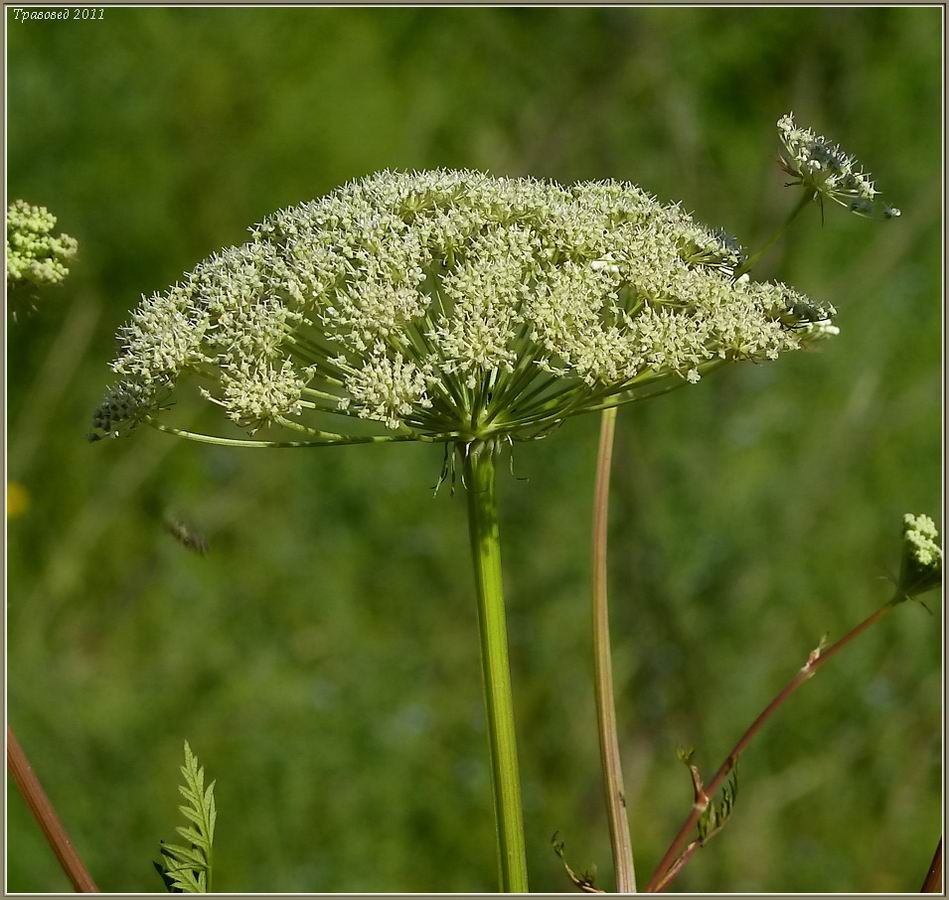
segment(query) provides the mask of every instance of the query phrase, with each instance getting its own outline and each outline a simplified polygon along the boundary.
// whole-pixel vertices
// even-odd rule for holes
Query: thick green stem
[[[528,892],[528,885],[514,721],[513,702],[508,654],[495,491],[496,465],[493,445],[478,442],[461,447],[468,500],[469,529],[478,601],[484,691],[490,751],[498,843],[500,890],[506,892]]]
[[[607,584],[607,551],[608,501],[616,412],[615,408],[602,412],[594,504],[592,603],[593,617],[594,681],[602,771],[617,889],[619,893],[636,893],[636,886],[633,853],[627,815],[616,719],[610,645]]]

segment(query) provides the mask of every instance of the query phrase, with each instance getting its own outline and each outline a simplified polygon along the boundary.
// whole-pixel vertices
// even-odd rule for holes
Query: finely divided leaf
[[[192,825],[176,827],[177,833],[189,843],[190,847],[161,842],[161,855],[163,863],[156,863],[168,890],[172,892],[204,893],[209,891],[211,882],[212,850],[216,812],[213,790],[214,782],[204,788],[204,773],[186,740],[184,746],[185,764],[180,768],[185,783],[179,786],[179,792],[189,805],[179,805],[179,811]]]
[[[697,824],[699,839],[703,845],[720,831],[726,824],[735,805],[738,791],[738,771],[736,767],[728,781],[723,787],[720,799],[712,803],[708,806]]]

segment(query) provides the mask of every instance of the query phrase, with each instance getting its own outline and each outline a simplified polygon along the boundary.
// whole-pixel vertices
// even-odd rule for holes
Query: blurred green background
[[[231,891],[494,890],[494,843],[476,623],[462,496],[432,495],[441,451],[412,445],[260,453],[188,444],[145,429],[120,442],[86,443],[90,415],[109,379],[115,332],[141,293],[160,289],[270,212],[381,168],[466,167],[559,179],[626,178],[757,245],[796,201],[777,165],[776,119],[788,110],[859,157],[904,216],[890,224],[862,220],[835,206],[808,210],[758,269],[838,306],[842,335],[819,351],[726,370],[685,391],[620,413],[611,522],[612,615],[621,738],[639,877],[647,878],[692,801],[675,746],[689,743],[708,772],[825,633],[837,637],[888,598],[904,511],[939,513],[941,486],[940,9],[106,9],[104,21],[15,23],[8,9],[8,191],[51,208],[82,248],[70,278],[9,327],[9,473],[29,502],[9,526],[8,718],[103,890],[160,891],[150,860],[178,822],[176,787],[184,737],[219,784],[215,887]],[[917,891],[940,832],[940,598],[929,597],[932,614],[908,605],[865,636],[789,702],[742,759],[739,807],[724,833],[693,859],[674,889],[713,891]],[[592,483],[598,420],[573,420],[549,441],[521,447],[499,486],[529,858],[534,890],[571,890],[549,841],[560,830],[575,868],[597,862],[604,886],[613,885],[592,701],[588,582]],[[9,793],[9,890],[56,891],[68,886],[16,791]],[[177,515],[209,538],[209,556],[189,554],[164,531],[164,516]]]

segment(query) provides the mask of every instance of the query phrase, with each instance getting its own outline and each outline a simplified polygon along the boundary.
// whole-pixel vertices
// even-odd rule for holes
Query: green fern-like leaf
[[[185,764],[180,768],[184,781],[178,790],[188,804],[178,806],[180,813],[192,824],[177,827],[176,831],[191,847],[161,842],[161,862],[156,864],[169,892],[202,893],[211,891],[212,849],[216,816],[216,808],[213,794],[214,782],[204,787],[204,769],[200,766],[187,741],[184,746]]]
[[[734,808],[737,799],[738,789],[738,773],[737,765],[727,783],[723,787],[720,799],[708,806],[697,824],[699,839],[703,845],[722,829],[727,822]]]

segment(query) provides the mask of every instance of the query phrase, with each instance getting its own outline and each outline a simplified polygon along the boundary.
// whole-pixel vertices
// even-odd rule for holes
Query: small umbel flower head
[[[78,246],[75,239],[65,234],[53,235],[57,219],[43,206],[33,206],[22,200],[16,200],[7,209],[6,249],[6,273],[7,283],[12,286],[31,285],[38,287],[60,283],[70,272],[64,263],[75,255]]]
[[[792,113],[780,118],[777,125],[784,151],[780,161],[784,171],[795,180],[791,184],[799,184],[819,198],[826,197],[860,215],[869,216],[880,210],[885,219],[900,217],[900,210],[879,203],[876,199],[879,194],[869,176],[859,168],[856,160],[826,138],[808,129],[799,128],[794,122]]]
[[[214,254],[171,288],[144,300],[120,333],[121,350],[113,365],[122,385],[97,412],[96,431],[115,435],[118,425],[142,421],[198,440],[273,446],[411,440],[461,443],[537,439],[572,415],[639,400],[698,379],[729,360],[767,360],[833,333],[832,310],[778,283],[756,283],[735,275],[745,256],[733,240],[700,226],[678,206],[664,205],[628,182],[581,183],[570,187],[529,179],[496,178],[473,171],[440,171],[403,174],[384,172],[345,186],[321,199],[277,212],[252,230],[249,243]],[[240,441],[184,432],[159,422],[155,400],[189,381],[247,432],[267,429],[269,441]],[[272,429],[290,430],[295,441],[283,441]],[[331,423],[351,420],[344,433]]]
[[[911,598],[935,588],[941,584],[942,576],[942,550],[939,543],[939,533],[932,519],[925,515],[906,514],[904,518],[903,535],[903,551],[899,581],[899,588],[904,597]]]

